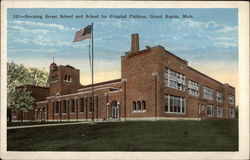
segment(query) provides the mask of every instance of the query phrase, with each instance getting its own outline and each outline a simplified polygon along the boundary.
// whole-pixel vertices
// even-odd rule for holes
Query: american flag
[[[80,30],[76,32],[74,41],[72,42],[76,42],[81,41],[86,39],[90,39],[91,38],[92,26],[93,25],[90,25],[84,28],[85,29],[80,29]]]

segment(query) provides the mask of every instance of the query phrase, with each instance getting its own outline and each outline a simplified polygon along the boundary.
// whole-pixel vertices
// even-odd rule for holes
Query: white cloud
[[[19,26],[9,26],[9,28],[16,30],[19,32],[27,33],[36,34],[45,34],[46,35],[49,31],[50,30],[40,29],[27,29],[23,27]]]
[[[215,45],[213,46],[226,48],[231,47],[236,47],[239,45],[235,42],[226,42],[220,41],[222,42],[217,42],[213,44]]]
[[[58,52],[58,50],[52,49],[9,49],[9,52],[26,52],[41,53],[54,53]]]
[[[70,29],[69,27],[66,27],[62,25],[56,24],[49,24],[37,22],[27,21],[10,21],[7,23],[10,23],[10,27],[12,25],[27,25],[35,27],[50,27],[52,28],[61,30]]]

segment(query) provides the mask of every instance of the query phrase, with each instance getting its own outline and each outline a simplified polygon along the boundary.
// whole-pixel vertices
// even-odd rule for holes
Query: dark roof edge
[[[116,79],[102,82],[96,83],[94,83],[93,86],[96,86],[107,84],[117,82],[121,82],[121,77],[120,79]],[[90,85],[86,85],[81,88],[77,88],[79,89],[82,89],[87,88],[92,86],[92,85],[93,84],[88,84]]]

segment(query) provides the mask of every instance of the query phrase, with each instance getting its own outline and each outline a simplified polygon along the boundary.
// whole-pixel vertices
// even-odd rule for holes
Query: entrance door
[[[117,101],[112,101],[111,105],[112,107],[112,118],[115,119],[119,118],[119,107],[118,109]]]

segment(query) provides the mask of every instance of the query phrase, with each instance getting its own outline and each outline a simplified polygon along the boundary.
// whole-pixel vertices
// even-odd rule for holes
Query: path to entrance
[[[72,123],[63,123],[49,124],[35,125],[20,126],[8,127],[6,128],[9,129],[13,129],[28,128],[43,127],[49,126],[53,126],[68,125],[83,124],[89,123],[90,124],[94,123],[92,122],[74,122]]]

